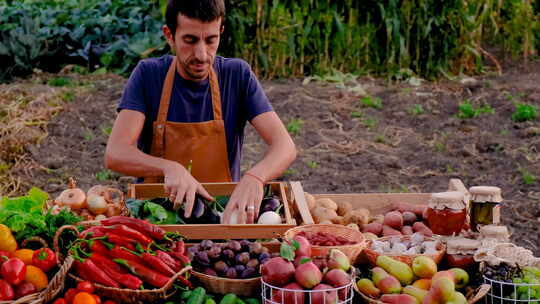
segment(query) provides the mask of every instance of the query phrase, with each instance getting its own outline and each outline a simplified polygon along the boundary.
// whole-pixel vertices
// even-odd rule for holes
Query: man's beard
[[[203,71],[194,71],[191,69],[191,65],[202,64],[206,63],[210,66],[213,61],[213,57],[210,62],[201,62],[197,60],[191,60],[187,62],[182,63],[182,65],[186,74],[193,80],[201,80],[205,79],[208,75],[208,69],[207,69]]]

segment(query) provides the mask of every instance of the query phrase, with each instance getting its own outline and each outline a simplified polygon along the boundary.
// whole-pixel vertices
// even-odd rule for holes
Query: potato
[[[417,221],[417,217],[415,213],[408,211],[404,211],[402,215],[403,219],[403,224],[406,225],[411,225],[415,222]]]
[[[358,225],[354,223],[350,223],[350,224],[345,225],[350,228],[354,229],[358,231],[360,231],[360,229]]]
[[[415,232],[418,232],[424,235],[425,236],[430,237],[434,234],[433,233],[430,228],[426,226],[423,222],[415,222],[412,227]]]
[[[309,210],[311,210],[315,208],[316,206],[315,200],[316,201],[314,196],[306,192],[305,193],[305,197],[308,207]]]
[[[411,235],[413,234],[413,230],[411,226],[410,226],[407,225],[402,227],[401,231],[403,235]]]
[[[384,215],[380,214],[379,215],[375,215],[370,218],[370,223],[373,222],[379,223],[382,224],[384,223]]]
[[[347,214],[344,217],[344,219],[347,224],[354,223],[360,226],[362,226],[368,223],[369,219],[369,210],[368,210],[364,208],[362,208],[355,210],[351,211]]]
[[[382,234],[382,236],[400,236],[403,234],[400,231],[396,230],[389,226],[385,225],[383,225]]]
[[[349,202],[343,201],[344,202],[340,201],[336,202],[337,207],[337,211],[338,215],[343,216],[347,214],[349,212],[353,210],[352,206]]]
[[[403,219],[402,214],[398,211],[393,211],[386,213],[384,217],[384,225],[386,225],[390,227],[395,229],[400,230],[403,225]]]
[[[363,236],[368,240],[374,240],[378,239],[378,236],[370,232],[367,232],[363,233]]]
[[[392,210],[395,210],[400,212],[404,212],[409,211],[415,213],[418,217],[422,217],[423,215],[424,210],[427,209],[427,205],[421,205],[406,203],[402,202],[392,203]]]
[[[372,222],[363,226],[362,231],[363,232],[365,233],[368,232],[372,233],[378,236],[379,235],[381,234],[383,227],[383,225],[379,223],[375,222]]]
[[[344,225],[348,224],[345,221],[344,217],[338,215],[336,218],[332,219],[332,222],[335,224],[339,224]]]
[[[320,224],[333,224],[333,222],[328,220],[325,220],[319,223]]]
[[[319,207],[323,207],[332,210],[337,211],[338,208],[336,203],[332,200],[328,198],[322,198],[317,200],[316,201],[316,206]]]
[[[319,206],[314,208],[311,213],[313,218],[316,223],[320,223],[324,221],[329,221],[331,222],[334,218],[338,217],[337,213],[333,210],[332,210],[322,207]]]

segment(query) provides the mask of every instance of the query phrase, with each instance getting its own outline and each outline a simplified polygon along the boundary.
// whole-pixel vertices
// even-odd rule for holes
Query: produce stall
[[[446,192],[432,193],[309,194],[304,192],[300,182],[275,182],[267,184],[257,224],[222,225],[220,217],[234,188],[234,183],[203,184],[216,201],[207,201],[197,196],[192,218],[185,218],[182,210],[174,210],[164,193],[162,184],[130,185],[128,194],[107,186],[78,189],[72,179],[69,187],[55,199],[37,188],[22,197],[0,198],[0,304],[44,303],[67,304],[100,303],[277,304],[386,303],[522,303],[540,301],[540,258],[534,257],[530,251],[510,243],[507,228],[500,225],[501,190],[494,187],[465,187],[461,181],[452,179]]]

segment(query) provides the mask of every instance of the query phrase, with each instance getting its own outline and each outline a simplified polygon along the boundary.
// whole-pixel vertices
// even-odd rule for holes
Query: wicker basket
[[[233,293],[239,296],[244,296],[248,297],[257,295],[261,288],[261,277],[252,278],[248,279],[231,279],[207,275],[199,272],[193,271],[192,276],[209,292],[213,293],[222,294]]]
[[[487,295],[490,289],[490,285],[488,284],[483,284],[478,287],[479,288],[473,289],[472,289],[465,295],[467,299],[467,303],[469,304],[473,304],[477,302],[483,298]],[[365,301],[362,302],[373,304],[386,304],[378,299],[374,299],[366,295],[359,291],[357,284],[353,284],[353,288],[357,294],[359,294],[362,299]]]
[[[405,263],[411,266],[414,259],[418,256],[422,256],[422,255],[430,257],[434,260],[436,264],[440,263],[445,255],[446,249],[445,245],[441,241],[437,247],[438,250],[436,254],[391,254],[389,253],[384,255],[400,261]],[[376,260],[380,254],[373,250],[371,248],[372,241],[371,240],[367,242],[367,245],[363,252],[362,257],[365,257],[368,263],[372,266],[376,266]],[[388,237],[384,237],[377,239],[380,241],[385,241],[397,236],[392,236]],[[409,240],[411,236],[401,236],[405,240]],[[436,240],[433,238],[426,238],[426,240],[432,241]]]
[[[152,303],[165,300],[171,297],[176,291],[173,284],[179,276],[183,275],[187,272],[191,271],[191,266],[186,266],[172,277],[161,289],[137,290],[121,288],[107,287],[97,283],[94,283],[95,291],[96,294],[102,297],[113,299],[118,303],[134,304],[143,303]],[[84,281],[70,272],[69,276],[78,283]]]
[[[341,225],[333,224],[311,224],[309,225],[300,226],[287,230],[283,236],[288,239],[293,237],[301,231],[317,233],[318,232],[323,232],[331,234],[335,236],[340,236],[352,242],[356,243],[352,245],[332,246],[318,246],[312,245],[312,257],[326,257],[331,249],[338,249],[348,256],[349,260],[354,263],[362,251],[366,246],[366,240],[362,233],[352,228]]]

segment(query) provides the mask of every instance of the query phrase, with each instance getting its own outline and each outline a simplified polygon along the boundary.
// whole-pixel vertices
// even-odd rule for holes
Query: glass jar
[[[468,239],[464,238],[457,238],[448,240],[446,244],[447,248],[446,258],[446,262],[449,268],[457,267],[464,269],[469,269],[475,265],[474,254],[477,249],[481,247],[481,242],[477,240]]]
[[[481,225],[488,225],[500,223],[500,205],[502,201],[501,190],[499,187],[483,186],[475,186],[468,189],[471,197],[471,211],[470,218],[472,230],[478,232]]]
[[[467,214],[465,201],[464,200],[464,193],[457,191],[450,191],[452,192],[433,193],[428,204],[427,215],[427,221],[433,233],[441,235],[449,235],[458,234],[462,229],[465,223]]]

